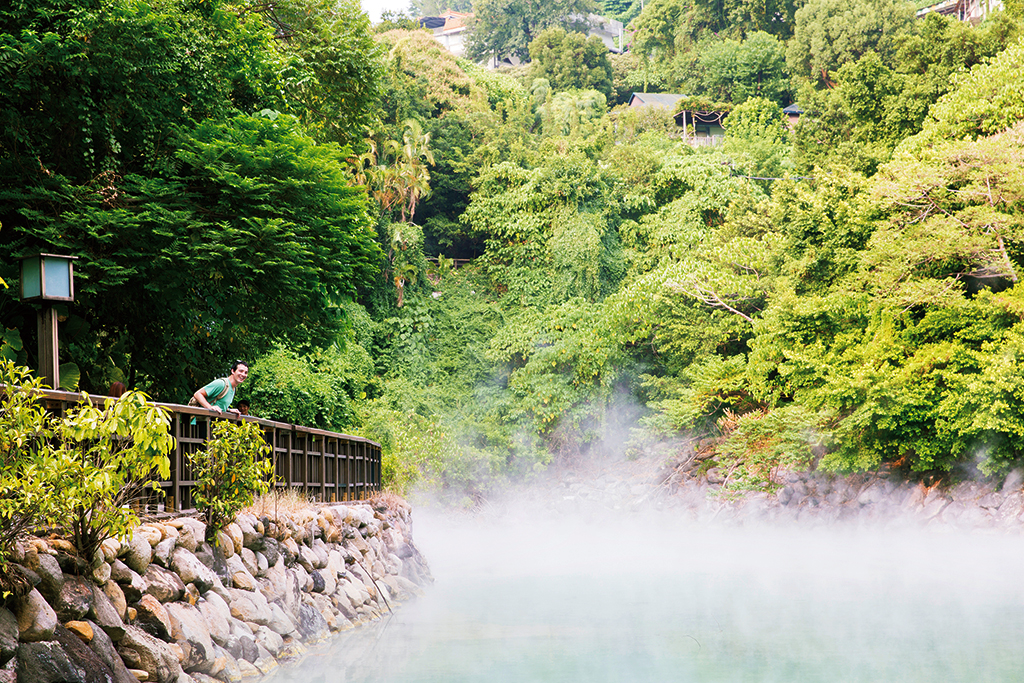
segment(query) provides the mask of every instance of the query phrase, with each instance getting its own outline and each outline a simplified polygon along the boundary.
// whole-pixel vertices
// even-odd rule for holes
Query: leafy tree
[[[761,97],[782,104],[788,99],[789,86],[785,63],[785,48],[783,43],[769,34],[760,31],[752,34],[742,41],[728,39],[718,42],[713,42],[700,50],[698,60],[703,71],[701,93],[719,101],[742,102],[751,97]]]
[[[1024,40],[1019,40],[988,63],[977,64],[958,83],[956,89],[939,99],[929,112],[920,141],[925,142],[933,140],[989,135],[1003,130],[1024,117],[1024,105],[1019,95],[1020,81],[1018,75],[1024,61]]]
[[[131,386],[143,386],[171,401],[186,396],[228,358],[251,356],[278,338],[305,337],[309,330],[337,328],[337,306],[374,278],[380,253],[369,224],[364,191],[349,187],[339,148],[316,144],[287,117],[271,115],[204,124],[179,140],[178,171],[168,178],[147,178],[136,175],[113,179],[105,192],[97,192],[95,186],[76,187],[55,176],[20,192],[2,195],[32,222],[9,231],[17,237],[5,246],[8,254],[33,248],[80,255],[74,310],[83,348],[101,350],[106,363],[122,368]]]
[[[582,34],[574,32],[567,33],[562,27],[555,26],[543,30],[529,45],[531,63],[530,74],[532,78],[546,78],[556,91],[595,89],[610,98],[612,91],[612,71],[607,49],[598,37],[592,36],[588,38]]]
[[[362,142],[365,129],[375,122],[376,102],[380,98],[382,58],[379,43],[374,39],[368,18],[355,0],[282,0],[274,3],[270,23],[282,39],[279,46],[283,54],[291,60],[284,91],[294,102],[292,111],[316,139],[354,146]]]
[[[790,168],[789,159],[788,129],[781,110],[775,102],[764,98],[755,97],[737,105],[723,122],[726,134],[723,152],[731,156],[737,170],[750,176],[773,178],[778,178]],[[760,181],[761,186],[767,189],[771,187],[771,181]]]
[[[195,482],[192,490],[195,507],[205,517],[207,541],[217,544],[217,533],[233,521],[238,512],[253,502],[254,497],[269,490],[273,471],[273,460],[267,457],[272,449],[265,440],[262,429],[258,422],[218,420],[213,424],[213,433],[204,450],[194,452],[190,456]]]
[[[888,62],[894,52],[899,35],[913,26],[913,6],[901,0],[872,0],[861,3],[850,3],[839,0],[809,0],[795,15],[795,32],[787,47],[787,63],[794,76],[809,79],[813,82],[831,85],[834,79],[834,72],[845,63],[854,61],[873,50],[879,52],[884,62]]]
[[[544,3],[533,3],[526,0],[481,0],[473,6],[474,16],[467,46],[467,56],[476,61],[491,58],[501,59],[510,56],[526,59],[529,54],[529,45],[545,28],[558,25],[568,31],[576,31],[586,28],[588,14],[596,11],[597,7],[593,0],[556,0]]]

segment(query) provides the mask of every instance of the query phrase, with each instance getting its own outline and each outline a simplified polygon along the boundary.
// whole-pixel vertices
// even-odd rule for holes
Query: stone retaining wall
[[[109,538],[90,564],[75,556],[73,547],[66,540],[33,538],[19,545],[11,569],[22,574],[33,588],[24,596],[7,598],[7,607],[0,607],[0,683],[134,683],[141,680],[162,683],[225,683],[259,679],[282,661],[302,654],[308,646],[338,632],[378,618],[432,580],[426,563],[412,542],[411,508],[397,498],[381,498],[381,502],[336,504],[260,516],[243,513],[219,535],[216,549],[204,542],[205,525],[197,519],[186,517],[142,524],[124,544]]]

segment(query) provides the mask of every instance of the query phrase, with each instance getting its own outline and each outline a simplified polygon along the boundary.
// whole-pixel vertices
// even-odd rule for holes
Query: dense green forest
[[[634,453],[694,436],[712,447],[732,486],[765,488],[778,468],[898,469],[911,476],[1005,474],[1024,454],[1024,294],[1015,291],[1024,259],[1024,45],[1015,4],[976,27],[931,13],[919,19],[903,0],[773,2],[661,0],[640,3],[564,0],[543,6],[478,1],[470,55],[515,54],[530,59],[518,68],[492,71],[451,55],[401,15],[373,26],[352,0],[282,0],[272,5],[221,0],[16,0],[0,10],[0,279],[0,353],[35,367],[35,310],[17,299],[18,257],[42,251],[76,255],[76,302],[61,308],[61,360],[80,389],[99,394],[119,380],[162,401],[181,402],[238,357],[252,364],[242,392],[259,416],[367,435],[383,443],[389,485],[402,490],[418,480],[470,499],[560,461]],[[683,106],[727,112],[723,145],[694,147],[667,109],[623,107],[633,91],[686,93]],[[613,55],[562,19],[599,10],[628,22],[629,51]],[[804,111],[792,129],[780,109],[794,102]]]

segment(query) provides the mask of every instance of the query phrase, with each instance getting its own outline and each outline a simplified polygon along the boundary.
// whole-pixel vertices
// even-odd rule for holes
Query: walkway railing
[[[175,440],[175,449],[170,455],[170,479],[158,483],[164,495],[152,495],[143,502],[150,512],[188,511],[194,508],[192,497],[193,479],[189,455],[204,448],[210,437],[213,423],[218,420],[245,420],[261,424],[274,463],[275,485],[280,490],[293,489],[318,501],[327,502],[362,500],[381,490],[381,449],[379,444],[364,438],[297,425],[250,417],[227,416],[201,408],[176,404],[156,403],[171,414],[171,433]],[[44,391],[47,409],[62,414],[65,409],[78,403],[81,397],[79,393]],[[90,396],[94,403],[102,404],[106,396]]]

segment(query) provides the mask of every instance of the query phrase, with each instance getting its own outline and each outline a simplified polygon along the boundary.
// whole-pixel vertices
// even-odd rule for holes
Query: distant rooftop
[[[681,94],[665,93],[641,93],[633,92],[629,101],[629,106],[658,106],[673,109],[677,101],[686,96]]]

